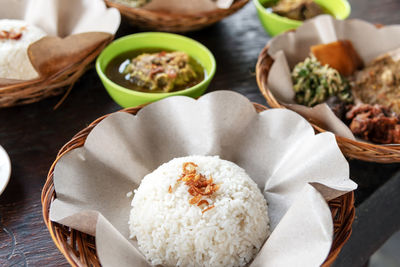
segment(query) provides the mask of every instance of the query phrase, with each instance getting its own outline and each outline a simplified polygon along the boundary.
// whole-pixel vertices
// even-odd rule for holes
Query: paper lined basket
[[[385,163],[389,163],[400,162],[400,145],[384,145],[374,144],[342,137],[338,135],[335,135],[338,144],[343,154],[351,158],[372,162]],[[268,75],[274,60],[268,53],[269,45],[266,45],[260,54],[258,60],[256,67],[256,76],[259,89],[267,101],[270,107],[275,108],[287,108],[278,101],[268,87]],[[326,130],[322,128],[310,119],[307,119],[317,132],[325,132]]]
[[[234,13],[247,4],[249,0],[235,0],[229,9],[217,9],[212,11],[195,14],[177,14],[143,9],[130,7],[123,4],[120,4],[110,0],[105,0],[108,6],[117,8],[126,19],[133,25],[142,29],[172,32],[178,32],[182,33],[201,29],[211,25]]]
[[[100,266],[96,251],[95,238],[91,236],[51,221],[49,214],[50,206],[56,197],[53,178],[55,165],[65,154],[74,149],[83,146],[87,137],[94,127],[111,114],[109,114],[98,119],[77,134],[60,150],[56,159],[52,165],[48,174],[47,180],[42,191],[42,204],[44,220],[56,245],[72,266]],[[328,202],[332,216],[334,228],[334,238],[331,250],[323,266],[330,266],[334,261],[338,255],[342,247],[351,235],[351,226],[354,219],[355,210],[354,205],[354,193],[350,192]],[[130,114],[136,114],[141,108],[140,107],[122,110],[121,112],[126,112]],[[258,104],[253,104],[258,113],[268,108]]]
[[[11,1],[5,0],[0,0],[0,19],[22,20],[28,25],[34,25],[45,32],[46,36],[30,44],[26,51],[31,64],[39,76],[30,80],[7,79],[7,77],[0,78],[0,108],[32,103],[48,97],[57,95],[72,87],[79,77],[83,74],[90,64],[112,39],[120,24],[120,14],[117,9],[107,8],[103,0],[72,0],[68,1],[56,0],[50,1],[44,0]],[[43,12],[49,15],[43,16]]]
[[[56,73],[55,73],[50,76],[43,79],[41,78],[7,85],[0,87],[0,108],[27,104],[37,102],[45,98],[61,94],[74,85],[75,83],[90,66],[91,63],[114,37],[110,35],[109,38],[106,39],[97,44],[93,49],[88,51],[85,57],[80,60],[69,65]]]

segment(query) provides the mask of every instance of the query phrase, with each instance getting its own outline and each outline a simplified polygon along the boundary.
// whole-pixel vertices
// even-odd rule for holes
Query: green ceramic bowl
[[[96,64],[96,70],[103,84],[111,97],[121,106],[125,108],[132,107],[156,101],[170,96],[183,95],[193,97],[199,97],[205,92],[216,71],[216,62],[214,57],[210,51],[203,45],[196,41],[186,37],[174,34],[154,32],[148,32],[129,35],[116,40],[104,49],[97,59]],[[169,50],[182,51],[187,53],[201,64],[207,73],[205,79],[200,83],[194,86],[184,90],[168,93],[148,93],[140,92],[128,89],[117,84],[110,80],[105,74],[105,69],[112,59],[125,52],[145,48],[159,48]]]
[[[290,19],[276,14],[269,11],[264,7],[271,3],[275,2],[275,0],[253,0],[257,10],[259,18],[263,27],[270,36],[274,36],[292,29],[295,29],[304,23],[301,21]],[[350,15],[351,11],[350,5],[347,0],[314,0],[317,4],[321,6],[327,13],[333,16],[337,19],[346,19]]]

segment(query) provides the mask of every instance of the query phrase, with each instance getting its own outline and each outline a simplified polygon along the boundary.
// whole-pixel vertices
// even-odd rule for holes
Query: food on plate
[[[295,92],[295,99],[297,103],[311,107],[324,102],[331,96],[336,96],[341,100],[349,103],[353,100],[349,83],[346,79],[342,77],[338,71],[326,65],[322,65],[311,53],[311,56],[306,58],[303,62],[298,63],[294,68],[292,72],[293,88]]]
[[[347,112],[346,117],[350,122],[350,128],[355,135],[361,137],[362,139],[384,144],[396,143],[400,143],[400,130],[399,117],[387,108],[379,105],[359,104],[354,106]]]
[[[272,11],[277,14],[291,19],[304,21],[303,20],[309,19],[324,13],[323,9],[317,4],[312,0],[279,0],[276,4],[272,6]]]
[[[347,76],[352,75],[355,71],[363,66],[363,62],[358,54],[355,50],[351,42],[347,40],[341,40],[325,44],[321,44],[315,45],[310,48],[311,52],[322,65],[328,65],[332,68],[337,70],[341,75]]]
[[[173,266],[245,266],[253,259],[269,235],[269,221],[266,201],[258,187],[242,168],[231,162],[221,159],[217,156],[189,156],[171,160],[144,177],[140,185],[134,192],[129,223],[131,238],[137,238],[139,248],[149,262],[154,265]]]
[[[398,114],[400,114],[400,48],[390,53],[386,54],[375,59],[362,70],[355,75],[353,90],[355,97],[359,98],[362,102],[374,105],[377,104],[387,107]]]
[[[173,51],[169,52],[161,50],[148,49],[148,50],[134,51],[120,56],[111,61],[106,70],[106,75],[115,82],[127,88],[138,91],[147,92],[168,92],[177,91],[189,88],[201,82],[205,76],[205,70],[197,61],[190,57],[187,53],[179,51]]]
[[[39,28],[24,21],[18,20],[0,19],[0,78],[11,79],[28,80],[33,79],[38,77],[38,74],[30,62],[27,51],[29,45],[47,35],[45,32]]]

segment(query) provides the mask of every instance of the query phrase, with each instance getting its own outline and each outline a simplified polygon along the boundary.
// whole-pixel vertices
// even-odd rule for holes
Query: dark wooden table
[[[110,99],[92,68],[81,78],[60,108],[52,110],[61,97],[50,98],[35,104],[4,109],[0,109],[0,143],[8,152],[12,162],[12,173],[11,180],[6,190],[0,197],[0,266],[67,266],[69,265],[53,243],[42,219],[40,198],[41,190],[50,166],[54,160],[59,149],[76,133],[98,117],[119,110],[119,106]],[[337,261],[336,266],[362,266],[375,250],[400,227],[400,172],[400,164],[380,165],[351,160],[351,177],[360,185],[356,193],[357,217],[353,227],[353,234]],[[258,54],[269,39],[259,23],[254,7],[251,2],[244,9],[227,19],[207,29],[187,35],[207,45],[215,55],[218,67],[216,75],[210,86],[209,91],[225,89],[239,92],[245,95],[251,100],[262,104],[266,103],[257,88],[254,72]],[[364,19],[375,23],[390,24],[400,23],[400,0],[367,1],[363,0],[352,0],[352,17]],[[121,36],[138,31],[123,22],[117,36]]]

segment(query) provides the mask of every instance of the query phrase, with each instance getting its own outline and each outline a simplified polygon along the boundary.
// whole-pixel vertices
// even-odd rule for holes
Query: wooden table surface
[[[54,244],[42,220],[40,197],[42,187],[45,181],[47,173],[59,149],[76,133],[98,117],[119,110],[119,106],[110,99],[92,68],[79,80],[66,100],[57,110],[52,110],[61,97],[54,97],[34,104],[0,110],[0,143],[8,152],[12,162],[12,174],[10,182],[4,193],[0,197],[0,266],[69,266]],[[341,254],[335,266],[361,266],[378,247],[400,227],[400,213],[396,212],[400,204],[400,179],[399,174],[400,164],[391,164],[385,165],[368,163],[352,160],[350,164],[351,168],[351,176],[360,186],[356,192],[357,218],[353,228],[353,235]],[[242,11],[207,29],[187,35],[206,45],[215,55],[218,67],[215,77],[210,86],[209,91],[225,89],[239,92],[245,95],[251,100],[262,104],[266,104],[256,85],[254,71],[258,54],[269,39],[259,23],[253,4],[249,3]],[[363,0],[352,0],[352,17],[365,19],[374,23],[391,24],[400,23],[400,0],[367,1]],[[117,37],[138,31],[123,21]]]

